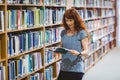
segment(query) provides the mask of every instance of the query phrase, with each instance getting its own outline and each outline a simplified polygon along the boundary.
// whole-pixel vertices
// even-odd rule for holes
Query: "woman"
[[[63,25],[65,29],[61,32],[61,46],[65,48],[70,49],[70,51],[65,54],[62,54],[62,58],[60,67],[60,72],[57,80],[82,80],[83,74],[84,76],[83,61],[81,56],[87,57],[85,56],[89,55],[87,54],[88,50],[88,33],[86,29],[86,27],[82,19],[76,9],[72,8],[67,10],[66,11],[63,16]]]

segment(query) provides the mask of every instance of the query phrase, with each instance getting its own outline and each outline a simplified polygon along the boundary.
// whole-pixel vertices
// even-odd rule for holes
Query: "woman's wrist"
[[[80,53],[76,56],[82,56],[82,54]]]

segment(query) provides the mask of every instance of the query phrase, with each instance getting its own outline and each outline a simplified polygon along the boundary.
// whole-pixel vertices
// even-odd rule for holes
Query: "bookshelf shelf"
[[[47,64],[45,64],[45,68],[46,67],[50,66],[56,62],[60,61],[62,59],[60,58],[58,59],[57,59]]]
[[[5,4],[4,3],[0,3],[0,6],[5,6]]]
[[[96,28],[90,29],[89,32],[90,32],[100,29],[104,28],[111,25],[114,25],[116,23],[108,23],[110,24],[106,24],[100,27],[100,26]]]
[[[18,53],[18,55],[13,56],[7,58],[10,59],[16,58],[27,54],[28,54],[32,52],[38,51],[39,50],[44,48],[42,47],[38,48],[32,49],[31,50],[23,52],[24,53]]]
[[[27,74],[17,80],[21,80],[27,77],[28,76],[29,76],[39,71],[44,69],[44,67],[40,67],[42,68],[36,70],[32,72]]]
[[[14,6],[12,7],[16,6],[23,7],[28,7],[26,6],[31,7],[43,7],[45,5],[40,5],[36,4],[38,5],[34,4],[7,4],[7,6]]]
[[[45,25],[46,28],[57,26],[59,26],[63,24],[59,23],[57,24]]]
[[[64,5],[45,5],[45,7],[55,7],[53,8],[62,7],[67,7]]]
[[[58,44],[61,42],[59,41],[55,42],[54,42],[50,44],[46,44],[45,47],[48,47],[53,45]]]
[[[5,32],[0,32],[0,36],[1,35],[5,34]]]
[[[59,37],[62,26],[61,21],[63,14],[66,9],[66,0],[50,0],[52,1],[44,0],[34,0],[34,2],[27,0],[19,2],[19,0],[14,0],[16,1],[10,0],[0,0],[0,72],[2,68],[3,70],[4,78],[1,78],[0,76],[0,80],[32,80],[32,78],[37,76],[37,77],[41,76],[41,79],[37,79],[40,80],[47,80],[46,75],[46,70],[50,69],[48,68],[52,66],[53,66],[53,76],[51,76],[51,79],[57,77],[57,67],[54,65],[57,65],[60,60],[60,59],[59,55],[54,55],[53,59],[55,60],[51,62],[46,61],[45,63],[45,59],[49,57],[49,56],[44,55],[47,54],[45,50],[46,50],[47,47],[52,47],[54,44],[54,46],[59,45],[60,38]],[[50,38],[51,34],[52,35],[54,39]],[[45,64],[48,62],[48,63],[47,67]],[[53,34],[54,31],[56,31],[57,32]],[[49,45],[46,46],[46,44],[49,44]],[[58,16],[59,14],[60,16],[60,17]],[[2,25],[1,23],[2,20]],[[49,42],[51,41],[52,43]]]
[[[86,24],[91,37],[90,41],[89,42],[89,56],[88,58],[84,60],[85,66],[86,67],[84,67],[87,72],[93,65],[94,65],[111,49],[115,47],[115,40],[116,26],[115,17],[116,19],[115,10],[115,1],[111,0],[73,0],[74,2],[72,7],[76,8],[85,22],[85,24]],[[80,6],[81,5],[83,6]]]
[[[37,76],[41,76],[41,80],[49,80],[48,77],[52,80],[56,80],[59,71],[61,56],[57,54],[53,56],[50,58],[47,54],[52,55],[52,52],[47,51],[47,48],[50,48],[55,46],[59,46],[60,40],[60,33],[62,29],[62,23],[61,25],[63,13],[65,12],[65,11],[68,4],[69,0],[35,0],[34,2],[28,1],[30,0],[25,0],[25,2],[13,2],[13,0],[0,0],[0,21],[2,20],[2,26],[0,22],[0,67],[4,68],[3,69],[4,75],[5,75],[3,79],[0,78],[2,80],[32,80],[33,77]],[[86,71],[90,69],[98,61],[111,49],[115,47],[115,41],[116,41],[115,37],[116,27],[115,29],[116,22],[114,22],[116,17],[115,12],[115,0],[72,0],[73,5],[70,7],[73,7],[79,10],[80,14],[87,25],[92,25],[90,26],[86,26],[89,28],[89,32],[92,34],[103,34],[98,36],[93,40],[91,39],[89,46],[90,50],[90,54],[88,59],[85,60],[86,68],[85,66]],[[25,71],[21,68],[19,67],[24,67]],[[54,36],[54,38],[49,37]],[[13,54],[17,52],[19,53],[15,54]],[[14,56],[9,56],[9,55],[13,55]],[[94,36],[96,37],[96,35],[92,35]],[[53,32],[56,31],[57,33]],[[56,33],[57,36],[55,36]],[[51,77],[49,76],[52,75]]]
[[[5,62],[7,60],[5,59],[0,59],[0,62]]]
[[[39,27],[34,27],[21,29],[13,30],[7,30],[8,33],[20,32],[32,30],[37,30],[35,29],[39,30],[37,29],[43,29],[44,27],[45,26],[41,26]]]

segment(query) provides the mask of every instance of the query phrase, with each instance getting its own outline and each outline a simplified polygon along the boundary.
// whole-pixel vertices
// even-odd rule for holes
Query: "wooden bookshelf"
[[[59,70],[61,55],[57,54],[55,54],[47,50],[47,48],[56,47],[54,46],[59,46],[60,40],[60,33],[62,29],[62,25],[61,25],[63,13],[65,12],[66,8],[66,0],[39,0],[30,0],[32,1],[26,0],[14,0],[16,1],[10,0],[0,0],[0,71],[2,71],[2,73],[0,73],[3,77],[1,78],[0,76],[0,80],[32,80],[33,78],[37,78],[37,80],[48,80],[48,78],[55,79],[56,79],[58,74]]]
[[[91,38],[89,46],[89,56],[88,58],[84,60],[85,66],[85,71],[87,71],[99,61],[105,54],[109,52],[109,50],[110,50],[116,46],[116,41],[115,37],[116,31],[116,20],[115,22],[116,18],[115,9],[116,0],[72,0],[73,2],[73,6],[70,6],[76,8],[85,22],[88,30],[91,36]]]
[[[60,40],[60,33],[62,29],[61,21],[62,19],[63,13],[64,13],[66,9],[73,7],[77,9],[85,22],[90,34],[91,34],[91,38],[89,46],[89,56],[88,58],[84,60],[85,64],[85,68],[86,72],[88,70],[98,61],[105,55],[107,54],[107,52],[116,46],[116,38],[115,40],[116,34],[116,23],[116,19],[115,8],[116,0],[70,0],[72,1],[66,0],[36,0],[32,1],[27,0],[19,2],[12,2],[12,0],[0,0],[0,69],[4,70],[3,71],[2,77],[3,76],[2,80],[11,80],[9,79],[18,80],[31,80],[32,78],[40,76],[41,80],[49,80],[46,78],[50,78],[52,80],[56,80],[60,69],[60,63],[61,55],[57,54],[55,54],[49,51],[48,48],[52,48],[58,46],[59,46]],[[60,1],[61,2],[56,2],[56,1]]]

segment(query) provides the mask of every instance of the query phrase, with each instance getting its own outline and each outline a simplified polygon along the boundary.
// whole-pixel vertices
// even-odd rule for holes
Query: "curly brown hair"
[[[64,14],[63,17],[62,24],[63,22],[63,27],[67,30],[69,30],[70,29],[66,22],[66,19],[64,18],[73,19],[74,21],[74,26],[75,24],[74,28],[77,33],[82,30],[85,30],[87,33],[89,37],[89,34],[86,27],[85,23],[78,12],[75,8],[69,8],[71,9],[67,9]]]
[[[72,19],[74,20],[75,24],[75,26],[74,27],[77,32],[81,30],[86,28],[85,24],[78,12],[75,8],[71,8],[67,10],[66,11],[63,16],[63,20],[62,20],[64,28],[67,30],[69,30],[69,28],[67,24],[66,25],[66,21],[65,18]]]

